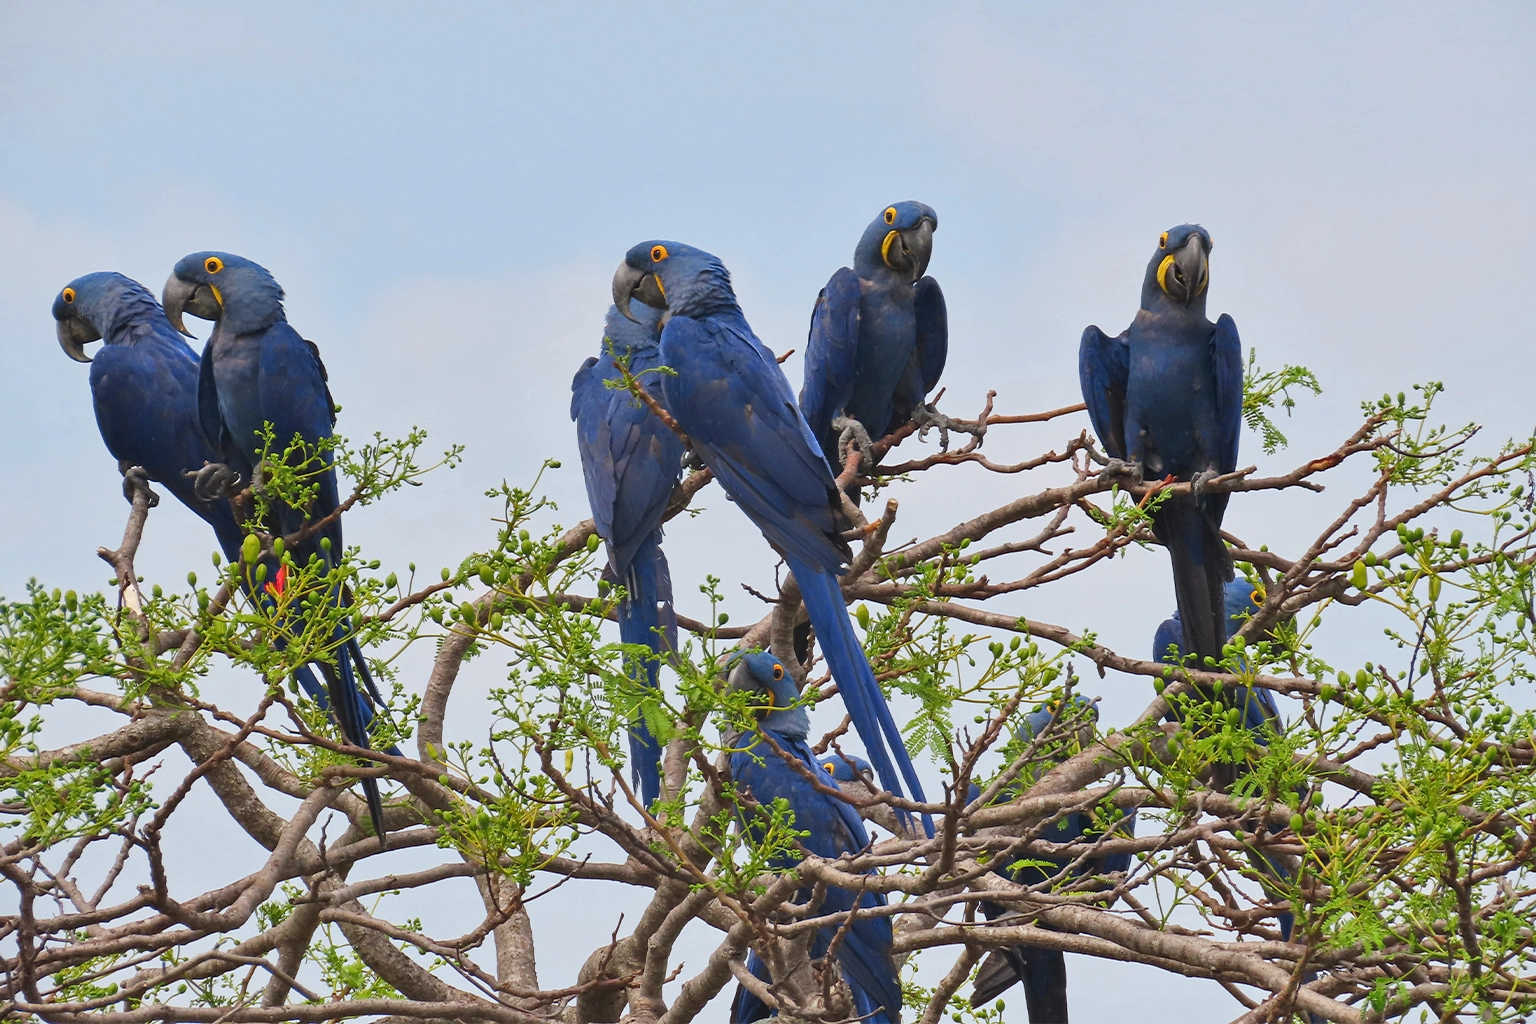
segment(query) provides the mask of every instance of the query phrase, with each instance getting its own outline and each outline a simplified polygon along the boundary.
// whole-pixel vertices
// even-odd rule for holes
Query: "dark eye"
[[[1166,249],[1168,238],[1168,232],[1163,232],[1160,237],[1159,245],[1160,249]]]
[[[884,222],[888,225],[894,224],[897,214],[895,207],[888,207],[884,212],[883,216]]]
[[[659,262],[665,260],[669,255],[665,245],[655,245],[650,252],[650,257],[653,262]]]
[[[221,259],[215,256],[210,256],[205,260],[204,265],[205,271],[210,274],[217,274],[223,269],[224,265]]]
[[[775,664],[772,671],[773,679],[776,681],[783,679],[784,672],[782,664],[776,663]]]
[[[834,762],[829,761],[823,764],[824,770],[829,774],[833,773],[834,766]]]
[[[65,303],[74,303],[76,296],[76,294],[73,288],[66,287],[62,293],[62,298]]]
[[[1264,594],[1262,590],[1256,589],[1250,593],[1250,599],[1253,604],[1258,605],[1262,605],[1264,602]]]

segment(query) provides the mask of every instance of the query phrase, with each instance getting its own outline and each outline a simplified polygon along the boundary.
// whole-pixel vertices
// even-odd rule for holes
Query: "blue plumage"
[[[169,323],[159,302],[144,286],[116,272],[98,272],[77,278],[59,292],[52,309],[61,346],[74,360],[91,363],[90,380],[94,410],[101,436],[124,473],[137,466],[212,527],[222,552],[231,563],[238,563],[243,532],[226,497],[198,495],[190,475],[219,458],[205,439],[198,421],[199,358]],[[294,675],[312,698],[326,705],[325,689],[309,666],[299,666]],[[105,343],[94,359],[84,353],[84,345],[98,339]]]
[[[838,451],[842,416],[859,422],[870,438],[878,438],[898,427],[924,408],[925,397],[936,387],[947,357],[947,313],[942,292],[934,278],[925,276],[938,217],[931,207],[913,201],[889,205],[866,229],[855,250],[853,268],[838,269],[817,298],[809,330],[800,407],[825,453],[832,459]]]
[[[602,353],[585,361],[572,382],[571,417],[576,423],[584,479],[597,533],[606,541],[608,561],[604,577],[625,587],[626,594],[618,609],[621,638],[625,643],[649,646],[658,658],[631,666],[631,671],[653,688],[659,686],[660,655],[676,643],[676,626],[669,569],[661,547],[663,518],[671,493],[679,478],[684,447],[678,436],[625,389],[607,387],[604,382],[621,378],[614,359],[627,357],[630,372],[638,376],[660,365],[660,311],[642,305],[635,323],[611,307],[607,315]],[[661,747],[641,718],[630,724],[631,775],[647,806],[659,798]],[[662,395],[660,381],[653,375],[641,379],[654,398]]]
[[[614,277],[614,299],[619,310],[626,313],[633,297],[670,313],[661,335],[661,361],[675,372],[662,381],[667,405],[691,440],[695,451],[728,494],[786,560],[798,584],[811,622],[856,728],[884,787],[901,796],[903,781],[917,801],[925,798],[894,719],[854,632],[837,579],[852,552],[840,534],[849,527],[832,472],[775,359],[752,332],[737,303],[727,270],[716,257],[682,243],[654,241],[634,246]]]
[[[166,285],[163,298],[166,318],[180,331],[182,310],[215,322],[200,365],[198,404],[201,428],[222,459],[245,482],[253,481],[261,454],[260,430],[271,423],[279,451],[297,437],[311,447],[331,437],[336,414],[317,346],[301,337],[285,320],[282,289],[266,269],[241,257],[219,252],[199,252],[179,260]],[[368,728],[375,712],[364,690],[383,706],[357,642],[344,625],[334,636],[336,664],[316,663],[325,679],[331,711],[349,743],[371,750]],[[270,522],[262,525],[275,535],[290,535],[333,512],[340,503],[335,472],[324,452],[325,469],[313,479],[319,491],[310,508],[296,508],[274,501]],[[302,566],[317,557],[327,566],[337,565],[344,550],[340,517],[289,549],[295,563]],[[376,779],[361,779],[376,833],[383,838],[383,812]],[[339,588],[331,600],[345,604],[347,597]]]
[[[851,804],[817,788],[751,733],[735,738],[730,761],[732,779],[765,806],[782,797],[794,814],[796,828],[810,833],[799,841],[807,852],[827,859],[866,849],[870,843],[862,820]],[[760,728],[824,786],[835,791],[837,783],[807,745],[809,721],[792,678],[772,653],[758,652],[741,655],[730,673],[731,687],[765,694],[768,708],[760,717]],[[856,1016],[875,1023],[895,1024],[900,1018],[901,992],[890,950],[892,931],[889,917],[861,918],[847,931],[837,951],[837,960],[854,998]],[[828,888],[817,914],[846,914],[854,909],[885,906],[885,895]],[[739,988],[733,1001],[731,1019],[736,1024],[770,1016],[769,1008],[744,988]],[[824,957],[836,928],[822,928],[811,948],[812,958]],[[749,953],[748,968],[758,977],[770,981],[766,963],[754,953]],[[799,858],[788,858],[774,866],[782,870],[793,868]],[[743,821],[750,834],[759,827],[750,816]],[[796,896],[801,903],[811,897],[809,889]]]
[[[1064,953],[1058,950],[1022,945],[988,958],[982,965],[974,985],[971,1001],[977,1007],[993,1001],[1016,982],[1023,981],[1030,1024],[1063,1024],[1068,1020],[1067,979]],[[1018,742],[1026,745],[1045,735],[1054,718],[1075,723],[1081,742],[1089,742],[1098,713],[1093,702],[1077,694],[1064,709],[1055,704],[1038,706],[1022,720],[1015,733]],[[1040,840],[1062,844],[1097,838],[1104,830],[1090,812],[1073,811],[1040,830]],[[1029,857],[1030,863],[1001,869],[1013,882],[1025,886],[1042,886],[1071,866],[1072,862],[1064,858]],[[1131,854],[1121,853],[1086,860],[1071,871],[1072,878],[1127,872],[1130,868]],[[1022,785],[1026,786],[1051,767],[1046,761],[1059,761],[1075,752],[1070,745],[1046,737],[1042,760]],[[1134,835],[1136,816],[1134,809],[1113,826],[1116,832],[1127,837]],[[983,903],[980,908],[990,921],[1002,917],[1008,912],[999,904]],[[973,787],[972,800],[980,795],[979,787]]]
[[[1181,225],[1163,234],[1145,275],[1140,309],[1128,330],[1113,338],[1091,325],[1083,333],[1080,349],[1080,383],[1095,431],[1109,456],[1136,464],[1147,479],[1172,478],[1196,483],[1236,469],[1241,418],[1243,368],[1240,342],[1233,319],[1224,313],[1214,325],[1205,317],[1211,236],[1199,225]],[[1219,533],[1228,498],[1227,494],[1171,495],[1153,514],[1153,530],[1170,552],[1185,647],[1203,657],[1220,657],[1223,638],[1222,585],[1232,577],[1231,558]]]

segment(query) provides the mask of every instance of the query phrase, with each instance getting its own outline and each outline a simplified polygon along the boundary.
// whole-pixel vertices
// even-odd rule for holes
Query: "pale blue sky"
[[[1214,236],[1212,312],[1229,311],[1264,365],[1302,361],[1323,377],[1325,396],[1303,402],[1291,451],[1266,459],[1249,436],[1242,461],[1279,469],[1333,447],[1355,423],[1360,399],[1431,377],[1448,382],[1447,419],[1482,419],[1497,437],[1532,428],[1533,332],[1536,20],[1527,5],[1091,5],[438,5],[20,4],[0,2],[0,339],[12,370],[0,380],[0,592],[14,595],[33,574],[56,586],[97,587],[108,575],[93,549],[119,536],[126,507],[91,418],[84,370],[59,354],[47,310],[61,285],[84,272],[116,268],[158,290],[177,257],[208,247],[238,252],[268,266],[288,290],[290,320],[323,347],[346,433],[400,432],[414,424],[471,447],[466,466],[379,509],[348,517],[348,537],[391,565],[445,565],[490,541],[494,508],[479,495],[504,477],[525,482],[545,455],[568,460],[550,484],[568,521],[585,515],[566,409],[570,373],[597,343],[612,270],[632,243],[659,235],[716,251],[733,270],[747,316],[772,348],[800,348],[813,296],[885,203],[914,197],[940,214],[931,269],[949,296],[952,336],[945,408],[969,415],[992,386],[1004,411],[1037,410],[1076,401],[1076,338],[1090,321],[1118,332],[1134,312],[1143,265],[1161,229],[1199,220]],[[1083,629],[1138,654],[1173,601],[1161,552],[1143,552],[1015,609]],[[1072,960],[1077,1020],[1153,1019],[1226,1020],[1236,1007],[1216,986]],[[708,514],[669,532],[681,593],[710,571],[767,585],[774,560],[734,509],[707,491]],[[987,479],[964,470],[905,489],[898,533],[909,537],[1058,477]],[[1295,547],[1344,499],[1334,494],[1234,501],[1227,523],[1246,539]],[[152,519],[141,567],[169,585],[206,563],[210,542],[191,515],[166,507]],[[993,458],[1018,458],[1062,443],[1087,420],[989,437]],[[1108,721],[1127,720],[1147,698],[1139,682],[1096,681]],[[612,928],[607,905],[584,919],[569,948],[594,944]],[[569,979],[560,953],[546,950],[546,984]],[[465,689],[495,685],[495,665],[476,664]]]

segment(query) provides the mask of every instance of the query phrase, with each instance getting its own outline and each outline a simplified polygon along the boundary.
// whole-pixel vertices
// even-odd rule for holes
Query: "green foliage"
[[[1289,418],[1296,404],[1291,389],[1310,392],[1314,397],[1322,393],[1321,384],[1313,372],[1305,367],[1286,364],[1278,371],[1264,371],[1256,364],[1256,350],[1250,347],[1244,376],[1242,412],[1243,419],[1250,429],[1260,435],[1263,451],[1271,456],[1288,445],[1288,440],[1269,416],[1269,409],[1281,408]]]

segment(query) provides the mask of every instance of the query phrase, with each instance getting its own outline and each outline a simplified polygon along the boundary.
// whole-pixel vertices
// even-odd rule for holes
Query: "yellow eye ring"
[[[823,764],[823,768],[828,774],[832,774],[834,770],[834,762],[828,761]]]
[[[211,256],[204,260],[204,268],[207,273],[212,274],[218,274],[223,269],[224,265],[221,259],[215,256]]]
[[[65,303],[73,303],[76,298],[76,294],[73,288],[67,287],[62,291],[62,298]]]
[[[650,252],[650,257],[653,262],[660,262],[664,260],[669,256],[668,251],[664,245],[655,245]]]
[[[887,207],[883,215],[884,222],[888,225],[894,224],[897,214],[896,207]]]
[[[1160,235],[1159,248],[1162,249],[1166,249],[1168,238],[1168,232],[1164,232]]]
[[[1256,605],[1263,605],[1265,598],[1264,592],[1258,588],[1250,592],[1250,601]]]
[[[783,679],[784,671],[782,664],[776,663],[773,668],[773,679],[776,681]]]

